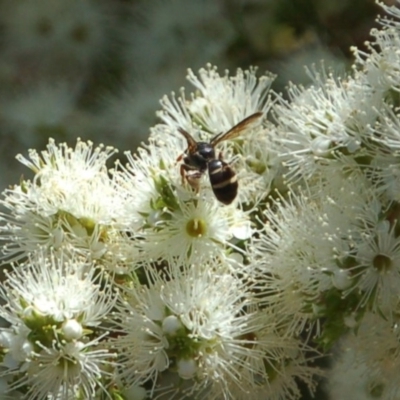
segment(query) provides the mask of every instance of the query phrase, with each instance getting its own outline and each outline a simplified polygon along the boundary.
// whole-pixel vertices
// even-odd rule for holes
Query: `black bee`
[[[208,170],[208,174],[213,192],[217,199],[222,203],[227,205],[233,202],[237,195],[238,189],[238,183],[235,171],[222,158],[222,154],[217,158],[215,152],[215,146],[223,141],[237,137],[244,131],[261,118],[263,114],[262,112],[256,112],[241,121],[226,132],[219,133],[209,142],[198,142],[186,131],[181,128],[177,130],[186,138],[188,146],[184,153],[178,157],[177,161],[184,160],[179,169],[183,180],[186,179],[191,186],[197,191],[199,190],[199,181],[203,174]]]

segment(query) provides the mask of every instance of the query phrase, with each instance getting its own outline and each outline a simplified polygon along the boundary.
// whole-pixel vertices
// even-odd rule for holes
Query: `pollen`
[[[206,233],[207,229],[207,225],[205,221],[201,219],[194,218],[194,219],[189,220],[186,225],[186,231],[190,237],[200,237],[204,235]]]

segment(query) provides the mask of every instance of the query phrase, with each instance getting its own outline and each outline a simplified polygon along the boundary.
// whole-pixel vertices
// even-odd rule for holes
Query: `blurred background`
[[[306,84],[308,79],[303,66],[317,64],[323,58],[325,66],[341,73],[349,67],[352,55],[348,48],[353,45],[362,47],[380,10],[372,0],[146,0],[0,0],[0,188],[18,181],[23,169],[14,158],[17,153],[27,154],[28,148],[44,149],[49,137],[74,145],[76,137],[116,147],[121,151],[133,150],[147,138],[150,127],[156,123],[155,113],[161,97],[186,85],[186,72],[189,67],[195,71],[209,63],[218,66],[220,72],[229,69],[233,74],[237,67],[258,66],[260,74],[267,70],[279,74],[273,89],[282,93],[289,81]]]

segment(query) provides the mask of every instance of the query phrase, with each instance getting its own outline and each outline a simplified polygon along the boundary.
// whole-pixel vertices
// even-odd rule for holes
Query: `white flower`
[[[165,140],[165,126],[176,136],[181,136],[177,129],[182,128],[190,132],[201,129],[201,137],[210,139],[211,135],[227,131],[245,118],[257,112],[267,113],[272,104],[268,96],[269,88],[273,80],[273,76],[264,76],[257,78],[255,69],[245,71],[238,69],[235,75],[231,76],[226,72],[225,76],[220,76],[216,68],[209,65],[206,69],[199,69],[200,79],[189,69],[188,79],[198,90],[190,99],[186,98],[183,90],[177,99],[174,94],[169,99],[166,95],[161,101],[162,109],[158,114],[164,123],[155,126],[152,130],[152,137],[161,140]]]
[[[276,400],[293,400],[301,398],[301,393],[298,384],[301,380],[312,394],[316,386],[314,379],[316,375],[320,375],[321,371],[312,365],[313,359],[312,357],[307,358],[306,353],[313,350],[303,345],[299,342],[288,337],[280,338],[278,334],[273,334],[271,328],[257,333],[257,338],[261,343],[259,350],[266,351],[264,368],[263,366],[257,374],[251,376],[253,364],[250,369],[245,362],[241,373],[243,378],[239,381],[228,379],[228,391],[235,400],[244,400],[248,399],[263,400],[267,399]],[[214,400],[220,399],[221,395],[218,390],[212,390],[207,399]],[[267,370],[268,375],[268,380],[265,379],[263,368]],[[252,360],[246,360],[248,363]],[[265,339],[262,335],[266,335]]]
[[[331,400],[341,400],[353,397],[355,394],[359,400],[376,400],[375,391],[379,395],[380,392],[381,382],[371,380],[371,377],[367,375],[368,370],[367,366],[357,360],[354,350],[350,347],[346,346],[346,340],[345,338],[339,352],[334,359],[332,368],[328,372],[326,387]]]
[[[200,190],[197,194],[180,175],[176,159],[182,153],[178,147],[179,141],[173,137],[162,145],[153,141],[145,148],[139,149],[137,156],[128,155],[129,164],[114,174],[120,197],[124,198],[125,213],[129,216],[131,237],[139,258],[147,260],[176,259],[189,264],[195,260],[206,259],[214,257],[224,257],[231,248],[236,249],[236,241],[248,239],[252,233],[252,227],[249,217],[249,213],[235,207],[221,205],[213,194],[208,179],[201,179]]]
[[[399,128],[400,128],[398,111],[389,104],[385,104],[380,111],[378,125],[370,129],[370,134],[373,139],[369,145],[373,150],[371,157],[370,165],[367,172],[377,184],[377,188],[386,199],[398,202],[400,198],[399,194],[400,190],[400,170],[398,160],[398,153],[400,149],[400,141]]]
[[[357,394],[357,398],[368,400],[378,399],[389,399],[398,400],[400,396],[400,388],[397,377],[400,361],[400,354],[399,339],[400,335],[398,321],[389,321],[384,319],[378,314],[366,313],[355,332],[344,337],[337,347],[337,355],[334,360],[332,369],[328,375],[327,387],[333,400],[340,400]]]
[[[181,142],[172,137],[167,136],[164,142],[155,143],[151,139],[149,144],[139,148],[133,156],[130,152],[125,153],[129,164],[120,167],[117,171],[113,171],[114,177],[117,183],[116,188],[120,193],[120,197],[127,199],[124,204],[126,217],[132,231],[142,228],[146,224],[153,225],[166,206],[172,207],[176,201],[174,193],[172,189],[175,185],[179,185],[182,189],[180,195],[187,199],[195,196],[193,190],[186,185],[181,185],[181,179],[176,159],[184,150],[183,142]]]
[[[2,296],[8,300],[2,311],[3,317],[13,324],[16,314],[20,318],[28,320],[39,316],[49,318],[55,322],[60,323],[79,317],[79,323],[83,326],[98,326],[102,319],[111,308],[113,304],[113,295],[109,288],[102,290],[99,285],[94,283],[96,272],[94,265],[78,257],[63,257],[63,253],[51,254],[48,259],[45,253],[40,252],[31,256],[27,262],[13,266],[13,271],[7,275],[7,279],[3,287]]]
[[[384,315],[391,316],[398,303],[398,290],[400,283],[400,240],[388,223],[370,227],[360,233],[363,237],[363,241],[355,245],[352,253],[354,257],[354,265],[348,269],[354,283],[348,291],[356,289],[362,293],[362,299],[359,304],[363,306],[368,305],[375,311],[380,310]]]
[[[103,288],[95,282],[97,273],[93,265],[89,265],[78,258],[66,259],[61,256],[47,258],[41,253],[31,257],[25,264],[13,265],[13,270],[1,287],[1,296],[5,304],[0,310],[0,315],[11,324],[10,328],[1,328],[0,339],[2,345],[4,374],[9,381],[11,391],[17,389],[25,392],[28,399],[47,399],[48,394],[65,399],[68,392],[76,391],[87,398],[93,397],[98,390],[106,391],[101,380],[111,375],[114,355],[104,344],[105,332],[100,331],[101,326],[107,318],[115,302],[115,296],[108,284],[103,281]],[[102,279],[100,274],[96,279]]]
[[[263,232],[252,240],[249,250],[252,260],[247,271],[253,270],[258,287],[266,293],[265,300],[268,304],[276,302],[281,314],[291,315],[292,330],[301,329],[321,311],[319,307],[324,298],[322,294],[336,289],[340,291],[355,285],[352,273],[348,271],[347,261],[354,242],[359,230],[358,224],[361,207],[368,203],[368,199],[370,187],[360,174],[349,175],[345,178],[334,168],[327,168],[319,181],[309,182],[310,186],[298,194],[292,193],[288,200],[279,199],[264,212],[265,228]]]
[[[107,252],[107,241],[108,237],[113,243],[126,239],[117,231],[123,229],[126,219],[123,199],[118,197],[113,181],[109,178],[105,162],[116,151],[111,148],[93,148],[93,144],[78,141],[75,148],[70,148],[65,144],[57,145],[51,139],[46,150],[40,153],[30,151],[29,159],[19,156],[20,161],[36,173],[33,181],[22,181],[20,185],[4,190],[1,204],[8,210],[0,215],[3,224],[0,228],[2,239],[6,243],[3,249],[4,257],[10,260],[21,258],[34,251],[40,246],[44,248],[57,248],[70,246],[94,258],[99,258]]]
[[[122,366],[120,371],[121,379],[127,388],[139,386],[148,381],[153,381],[153,385],[160,372],[168,368],[169,360],[166,351],[168,344],[160,325],[165,314],[165,308],[156,290],[143,286],[130,291],[126,294],[127,299],[119,304],[116,312],[114,315],[117,321],[117,326],[121,335],[114,341],[113,345],[119,355],[118,361]]]
[[[268,93],[273,77],[268,75],[256,77],[256,69],[244,70],[238,69],[235,75],[230,76],[227,71],[222,77],[218,74],[217,69],[208,65],[206,69],[200,69],[198,78],[190,69],[188,79],[197,89],[188,100],[183,90],[178,98],[174,94],[169,98],[165,96],[161,102],[163,109],[158,113],[163,122],[152,129],[151,137],[158,143],[164,143],[169,136],[178,137],[182,150],[186,150],[187,144],[178,130],[181,128],[187,131],[197,141],[209,141],[217,134],[228,131],[249,116],[260,113],[259,117],[248,121],[243,127],[237,140],[232,139],[224,141],[215,149],[217,157],[221,156],[238,173],[239,181],[239,202],[244,203],[255,203],[270,190],[271,183],[277,175],[277,157],[270,147],[270,131],[274,129],[273,124],[262,123],[272,104]],[[248,145],[247,142],[254,142],[254,145]]]
[[[203,85],[201,95],[194,97],[191,102],[186,102],[184,98],[165,98],[162,103],[164,109],[160,115],[164,122],[154,127],[150,139],[150,144],[138,149],[137,156],[128,155],[129,164],[114,175],[123,196],[130,199],[125,202],[132,225],[133,237],[138,238],[137,245],[148,257],[157,259],[161,256],[157,251],[164,253],[167,249],[173,257],[185,257],[189,254],[201,254],[203,248],[213,256],[216,248],[221,244],[225,245],[233,237],[243,241],[253,233],[246,214],[231,207],[226,210],[220,210],[221,206],[216,199],[206,172],[201,176],[195,192],[190,186],[184,172],[178,164],[177,159],[183,155],[188,145],[184,137],[178,132],[179,128],[187,128],[195,140],[210,140],[210,134],[226,131],[250,115],[256,115],[243,128],[242,135],[253,134],[248,140],[258,140],[257,151],[254,146],[239,143],[221,143],[221,153],[228,163],[232,159],[232,168],[237,170],[239,181],[238,201],[232,205],[250,203],[249,209],[269,192],[279,170],[276,155],[268,151],[268,130],[263,128],[262,123],[263,112],[267,112],[270,106],[267,96],[272,77],[256,78],[255,70],[245,71],[238,70],[237,75],[220,77],[216,70],[211,68],[200,71],[201,81],[193,81],[194,75],[190,77],[196,86]],[[202,99],[209,103],[205,108],[194,111],[190,107]],[[200,122],[201,128],[199,135],[190,128],[199,126]],[[222,98],[227,101],[222,108],[218,108]],[[241,97],[247,98],[246,102],[240,101]],[[158,248],[152,243],[162,243]],[[206,119],[215,112],[211,120]]]
[[[289,89],[290,102],[281,101],[274,109],[279,132],[276,142],[276,149],[282,156],[285,163],[291,170],[289,176],[294,179],[312,176],[323,165],[330,163],[335,159],[353,159],[361,166],[368,168],[372,158],[377,157],[382,160],[393,155],[391,149],[386,147],[391,141],[398,148],[396,129],[398,117],[388,118],[387,114],[396,114],[397,94],[400,86],[399,69],[400,23],[385,18],[380,21],[383,26],[380,30],[372,30],[373,42],[368,44],[368,53],[355,49],[356,61],[352,75],[339,79],[314,72],[314,85],[306,89],[294,86]],[[399,17],[398,8],[382,5],[385,11],[394,16]],[[372,173],[376,172],[385,175],[385,171],[380,172],[372,169]],[[384,132],[388,127],[388,135]]]
[[[203,265],[194,264],[185,271],[177,265],[159,275],[148,270],[149,285],[127,289],[125,295],[126,301],[120,303],[115,317],[122,335],[115,340],[114,346],[120,355],[122,377],[128,386],[153,381],[153,393],[163,393],[199,396],[209,399],[228,397],[237,398],[238,392],[251,393],[262,385],[265,393],[272,395],[272,386],[280,394],[277,399],[284,393],[292,394],[294,399],[295,376],[308,381],[315,370],[306,366],[302,346],[294,339],[282,334],[286,326],[267,310],[259,310],[254,306],[251,293],[247,291],[247,284],[231,273],[227,274],[223,272],[226,267],[213,263]],[[191,384],[175,385],[173,377],[166,381],[162,378],[172,372]],[[276,372],[276,381],[270,375],[270,368]]]
[[[32,354],[33,360],[29,362],[28,369],[25,376],[24,376],[12,386],[20,386],[28,384],[30,388],[27,394],[29,398],[46,399],[49,394],[62,399],[68,399],[71,391],[86,398],[94,398],[99,395],[99,388],[103,391],[107,390],[102,385],[101,380],[111,376],[108,370],[112,364],[111,359],[115,356],[99,346],[99,338],[88,342],[75,341],[64,344],[59,343],[53,347],[44,347],[40,350]]]
[[[147,257],[154,260],[161,259],[171,259],[175,258],[179,261],[189,265],[193,262],[224,256],[230,247],[236,248],[231,241],[235,234],[242,239],[247,239],[251,233],[250,223],[245,214],[236,208],[219,206],[216,201],[205,199],[200,199],[196,202],[183,202],[178,199],[179,209],[165,212],[162,218],[155,222],[154,227],[143,234],[144,240],[138,245]]]
[[[178,129],[185,127],[195,140],[203,141],[211,139],[211,135],[226,131],[250,115],[256,115],[242,129],[244,145],[239,141],[222,142],[221,149],[216,149],[216,157],[220,157],[219,151],[225,160],[238,175],[239,183],[239,192],[237,197],[240,203],[249,203],[253,205],[268,193],[279,170],[276,154],[269,151],[269,126],[265,130],[262,124],[263,112],[267,112],[271,104],[267,96],[271,78],[267,77],[258,79],[255,74],[255,70],[247,71],[238,70],[237,75],[220,77],[215,69],[200,70],[204,86],[201,96],[193,97],[192,102],[186,102],[184,98],[164,98],[162,103],[164,110],[159,113],[164,123],[156,125],[152,130],[148,145],[143,145],[134,156],[127,154],[129,164],[115,173],[122,196],[130,198],[125,203],[127,219],[132,223],[132,230],[141,229],[144,225],[156,226],[163,217],[167,217],[164,212],[166,208],[170,211],[182,210],[180,204],[186,201],[196,203],[199,197],[212,204],[216,202],[206,170],[198,184],[197,193],[190,187],[185,173],[177,161],[187,149],[188,143]],[[235,231],[240,238],[249,235],[250,231],[240,220],[240,216],[235,218],[238,222],[240,233],[236,227]],[[209,102],[206,108],[193,112],[189,107],[202,99]],[[223,92],[227,103],[222,109],[218,108],[220,94],[212,91],[218,87]],[[211,112],[209,107],[214,107],[213,121],[206,120]],[[247,144],[247,134],[249,141],[257,141],[257,146]],[[248,99],[248,103],[240,102],[241,95]]]
[[[223,375],[229,371],[235,375],[235,362],[240,363],[241,354],[253,353],[245,347],[246,339],[240,339],[249,329],[245,323],[250,319],[242,313],[242,308],[247,302],[246,297],[241,298],[245,286],[238,279],[230,275],[220,275],[212,264],[203,269],[194,264],[186,273],[176,270],[166,281],[155,275],[151,279],[156,281],[148,287],[142,287],[126,291],[128,301],[119,305],[119,312],[116,316],[121,330],[125,334],[118,338],[114,344],[121,356],[119,360],[123,367],[122,372],[128,383],[143,383],[152,378],[154,386],[161,372],[169,368],[172,362],[178,362],[185,380],[196,375],[200,381],[194,390],[199,390],[214,380],[223,379]],[[172,316],[179,322],[176,330],[165,329]],[[189,364],[191,372],[192,376],[188,376]]]
[[[274,190],[286,192],[284,177],[285,170],[277,153],[273,148],[272,144],[275,138],[278,133],[275,126],[265,121],[262,129],[254,129],[243,136],[242,143],[235,144],[235,150],[238,154],[233,157],[235,161],[232,165],[236,171],[238,176],[239,188],[238,194],[239,202],[244,203],[257,204],[266,198],[270,194],[275,195]]]
[[[390,6],[382,2],[378,1],[379,6],[383,8],[385,12],[384,16],[378,18],[378,20],[382,25],[390,27],[391,26],[396,27],[398,30],[400,27],[400,12],[399,8],[395,5]],[[400,1],[396,0],[396,3],[400,3],[398,2]],[[395,19],[391,18],[394,17]]]
[[[363,73],[363,80],[364,84],[374,89],[375,93],[374,97],[383,99],[387,102],[392,102],[392,90],[397,91],[400,86],[400,81],[398,75],[398,65],[400,57],[399,49],[400,41],[400,26],[399,21],[393,20],[386,17],[377,20],[383,25],[383,29],[371,29],[371,35],[375,39],[371,42],[367,42],[368,52],[365,52],[356,48],[352,49],[356,58],[356,65],[360,67]],[[380,3],[381,6],[390,14],[399,16],[398,7],[389,7]]]
[[[272,104],[268,98],[268,91],[275,76],[266,74],[257,79],[256,73],[257,69],[244,70],[238,69],[235,76],[229,76],[228,71],[221,77],[214,66],[208,65],[206,69],[200,69],[199,74],[199,78],[194,74],[192,70],[188,70],[188,79],[195,87],[199,94],[191,99],[186,106],[194,120],[198,120],[201,125],[211,132],[227,131],[231,127],[248,116],[257,111],[267,113]]]
[[[374,124],[382,101],[381,97],[374,96],[374,92],[368,85],[364,85],[360,76],[338,79],[315,73],[314,85],[306,89],[294,86],[289,87],[290,103],[282,101],[274,109],[278,126],[275,144],[276,151],[280,153],[285,164],[289,168],[292,179],[309,178],[323,166],[338,158],[342,159],[347,158],[352,159],[358,156],[369,155],[373,152],[368,151],[369,131],[369,126]]]
[[[12,328],[2,329],[0,333],[0,342],[3,348],[8,350],[4,357],[3,366],[10,369],[14,369],[18,367],[19,363],[24,361],[29,358],[34,348],[33,344],[28,340],[28,335],[30,332],[29,328],[23,325],[17,327],[17,329],[15,333]]]

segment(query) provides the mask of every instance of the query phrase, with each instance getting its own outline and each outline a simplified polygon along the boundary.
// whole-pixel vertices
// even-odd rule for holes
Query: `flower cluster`
[[[148,142],[134,154],[126,153],[126,163],[112,162],[117,150],[78,140],[74,148],[50,140],[45,150],[16,158],[35,174],[3,192],[0,231],[3,263],[8,265],[0,290],[0,315],[6,323],[0,329],[1,387],[5,396],[30,400],[111,399],[260,399],[283,400],[301,398],[300,380],[313,392],[322,372],[315,360],[337,343],[338,360],[328,375],[327,389],[338,398],[345,398],[343,365],[351,365],[362,395],[392,400],[399,397],[400,389],[396,377],[400,353],[398,328],[400,275],[399,200],[399,83],[400,9],[383,6],[397,20],[381,19],[382,29],[373,31],[374,39],[368,54],[357,51],[353,74],[340,79],[313,71],[314,85],[308,88],[290,86],[288,101],[271,91],[272,75],[257,76],[257,69],[221,74],[210,65],[195,74],[189,69],[188,80],[197,90],[188,96],[185,92],[161,99],[160,123],[152,128]],[[365,376],[372,382],[365,386]]]

